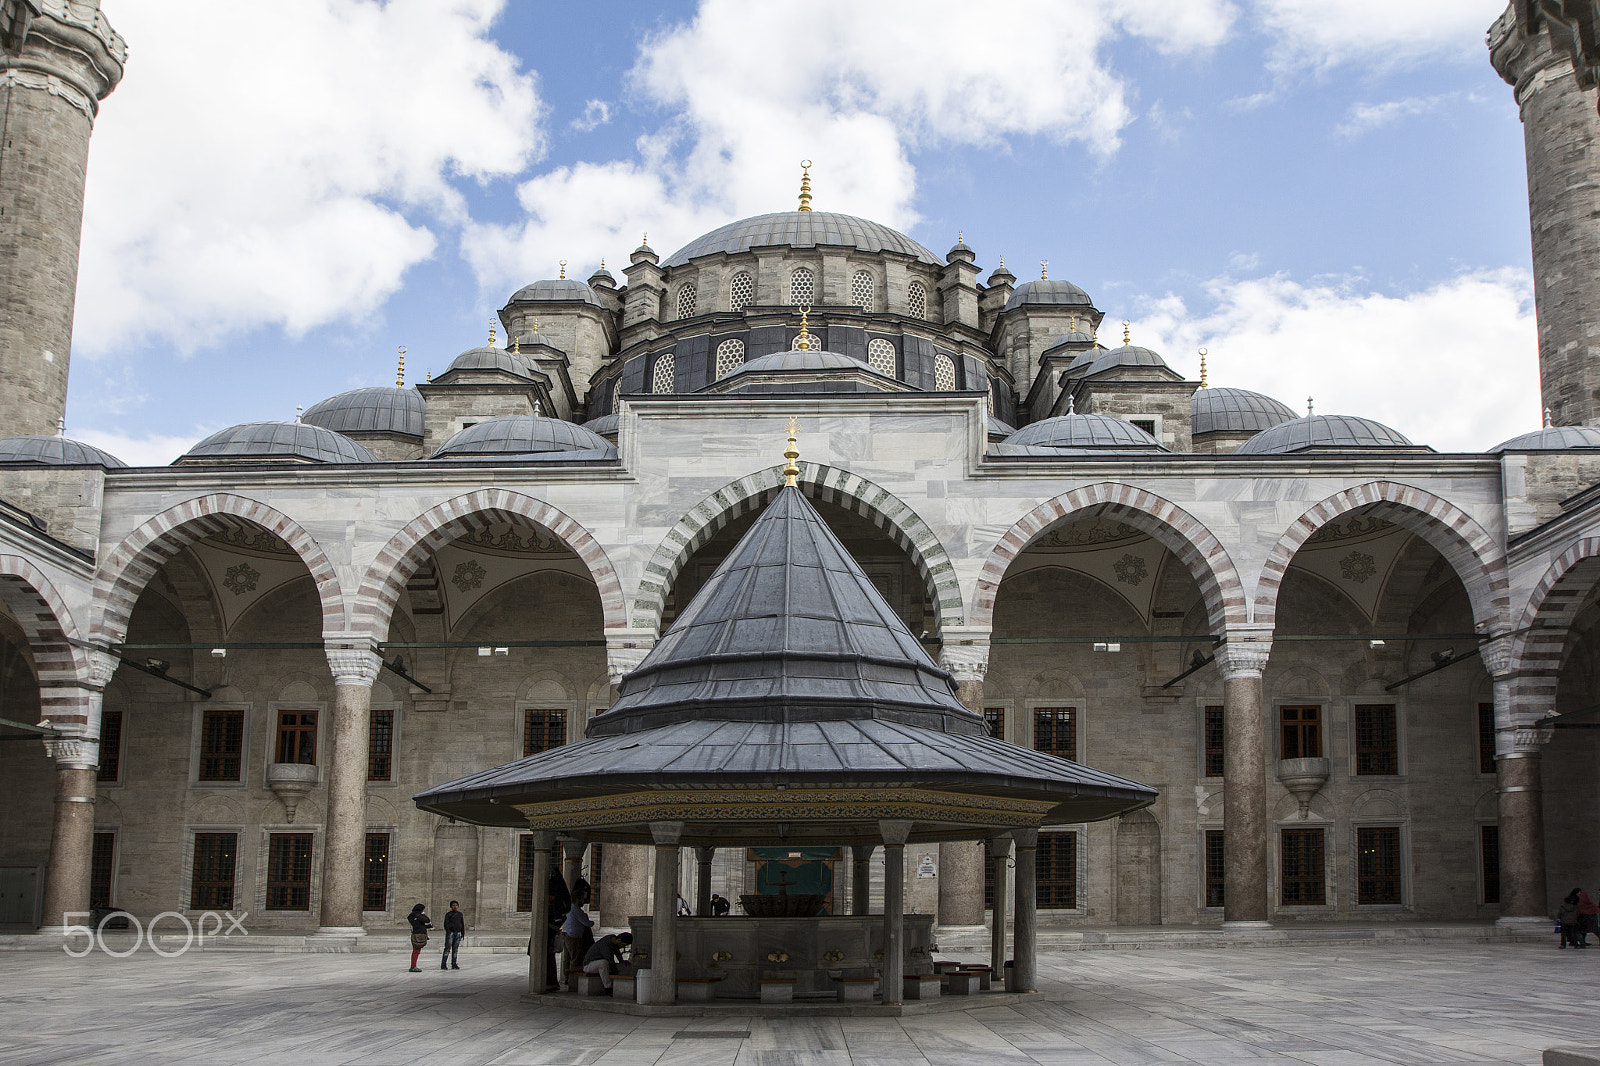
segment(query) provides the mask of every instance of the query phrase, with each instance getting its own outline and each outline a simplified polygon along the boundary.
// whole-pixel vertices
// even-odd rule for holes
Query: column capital
[[[637,668],[653,647],[657,637],[654,630],[642,628],[618,628],[605,629],[607,668],[610,683],[614,685],[620,684],[624,676]]]
[[[951,674],[956,682],[983,681],[987,670],[990,649],[986,640],[983,644],[967,644],[953,645],[947,640],[940,653],[940,665]]]
[[[881,837],[886,847],[903,847],[908,839],[914,823],[909,820],[880,820],[878,823]]]
[[[649,822],[649,826],[654,842],[658,848],[674,848],[678,846],[684,829],[684,823],[680,821]]]
[[[1216,649],[1215,660],[1225,680],[1243,677],[1260,678],[1270,656],[1273,627],[1265,625],[1228,626],[1224,633],[1225,643]]]
[[[1017,847],[1026,848],[1036,848],[1039,831],[1038,827],[1017,827],[1010,830],[1010,835],[1013,839]]]
[[[696,846],[695,849],[697,860],[702,863],[708,863],[713,862],[716,850],[716,846]]]
[[[99,748],[99,739],[81,735],[67,734],[44,738],[43,742],[48,754],[54,761],[58,767],[77,769],[94,769],[98,766]]]
[[[1010,833],[990,837],[984,841],[988,855],[991,859],[998,858],[1009,858],[1014,854],[1015,840]]]
[[[339,645],[327,643],[324,650],[336,685],[357,685],[370,687],[376,680],[382,668],[382,661],[374,646],[369,643],[365,646],[349,644]]]
[[[1515,723],[1509,727],[1497,729],[1497,758],[1539,758],[1541,747],[1551,739],[1554,723],[1553,716]]]
[[[536,830],[531,833],[535,851],[547,852],[552,851],[557,833],[547,830]]]
[[[1478,653],[1486,671],[1494,681],[1506,680],[1514,676],[1513,646],[1514,640],[1510,634],[1501,634],[1481,643],[1478,649]]]
[[[86,676],[79,677],[79,684],[83,687],[99,691],[103,690],[110,682],[121,661],[121,657],[111,652],[98,649],[84,649]]]

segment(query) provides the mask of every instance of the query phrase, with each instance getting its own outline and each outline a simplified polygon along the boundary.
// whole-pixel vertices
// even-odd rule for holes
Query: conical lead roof
[[[588,725],[589,737],[628,733],[684,721],[705,720],[771,722],[878,719],[947,732],[980,734],[983,722],[956,699],[950,674],[937,666],[797,488],[784,487],[636,670],[623,678],[617,702]]]

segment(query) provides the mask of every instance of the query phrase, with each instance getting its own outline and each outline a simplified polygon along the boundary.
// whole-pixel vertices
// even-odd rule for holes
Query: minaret
[[[88,151],[93,121],[100,103],[121,80],[126,47],[99,9],[99,0],[0,0],[0,412],[0,435],[53,434],[65,408]]]
[[[1600,120],[1595,89],[1584,87],[1574,69],[1571,28],[1560,22],[1553,26],[1540,5],[1518,1],[1490,28],[1488,42],[1494,69],[1514,88],[1525,136],[1543,406],[1552,410],[1556,425],[1600,424],[1600,244]]]

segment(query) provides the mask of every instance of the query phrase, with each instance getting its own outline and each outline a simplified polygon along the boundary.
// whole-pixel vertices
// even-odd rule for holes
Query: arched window
[[[754,293],[753,279],[750,273],[741,271],[732,278],[730,285],[730,307],[732,311],[739,312],[752,302]]]
[[[745,360],[745,349],[743,341],[736,339],[730,339],[722,341],[718,346],[716,352],[716,377],[720,379],[733,371],[743,364]]]
[[[672,353],[666,353],[659,357],[654,367],[652,379],[652,392],[656,394],[672,393],[674,386],[674,357]]]
[[[869,311],[873,309],[874,284],[871,274],[864,270],[858,270],[853,274],[851,284],[851,294],[852,302],[863,309]]]
[[[823,346],[822,341],[816,333],[808,331],[808,342],[809,346],[808,350],[815,351],[822,350]],[[799,344],[800,338],[798,334],[791,340],[791,350],[799,350]]]
[[[619,413],[620,409],[621,383],[620,374],[613,384],[611,399],[611,413]]]
[[[907,312],[909,316],[918,319],[925,319],[927,308],[927,295],[926,290],[922,283],[914,280],[909,284],[907,292]]]
[[[814,278],[810,268],[800,267],[795,269],[791,275],[790,294],[790,303],[798,305],[811,305],[814,298]]]
[[[940,353],[935,355],[934,368],[935,391],[954,391],[956,387],[956,372],[954,364],[950,356]]]
[[[896,377],[896,354],[893,344],[886,339],[878,338],[870,341],[868,345],[868,362],[871,368],[887,376]]]
[[[678,319],[691,317],[696,313],[697,295],[697,289],[694,284],[690,283],[685,285],[679,290],[677,308]]]

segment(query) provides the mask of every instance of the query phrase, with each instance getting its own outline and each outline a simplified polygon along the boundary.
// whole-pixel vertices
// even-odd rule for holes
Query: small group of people
[[[460,945],[464,937],[465,929],[464,913],[460,910],[459,901],[451,900],[444,919],[445,943],[441,957],[441,969],[460,969],[458,958]],[[411,930],[412,955],[409,972],[422,972],[417,964],[422,950],[429,941],[428,931],[435,926],[426,913],[426,905],[418,902],[407,917]]]
[[[1557,911],[1558,932],[1560,936],[1559,948],[1585,948],[1589,945],[1587,937],[1591,932],[1600,938],[1600,907],[1583,889],[1575,887],[1563,900]]]
[[[594,921],[586,909],[592,898],[592,886],[581,876],[572,887],[570,904],[561,927],[564,972],[570,976],[580,969],[599,977],[604,988],[610,989],[612,975],[620,970],[625,952],[633,943],[631,932],[604,935],[597,940],[593,934]]]

